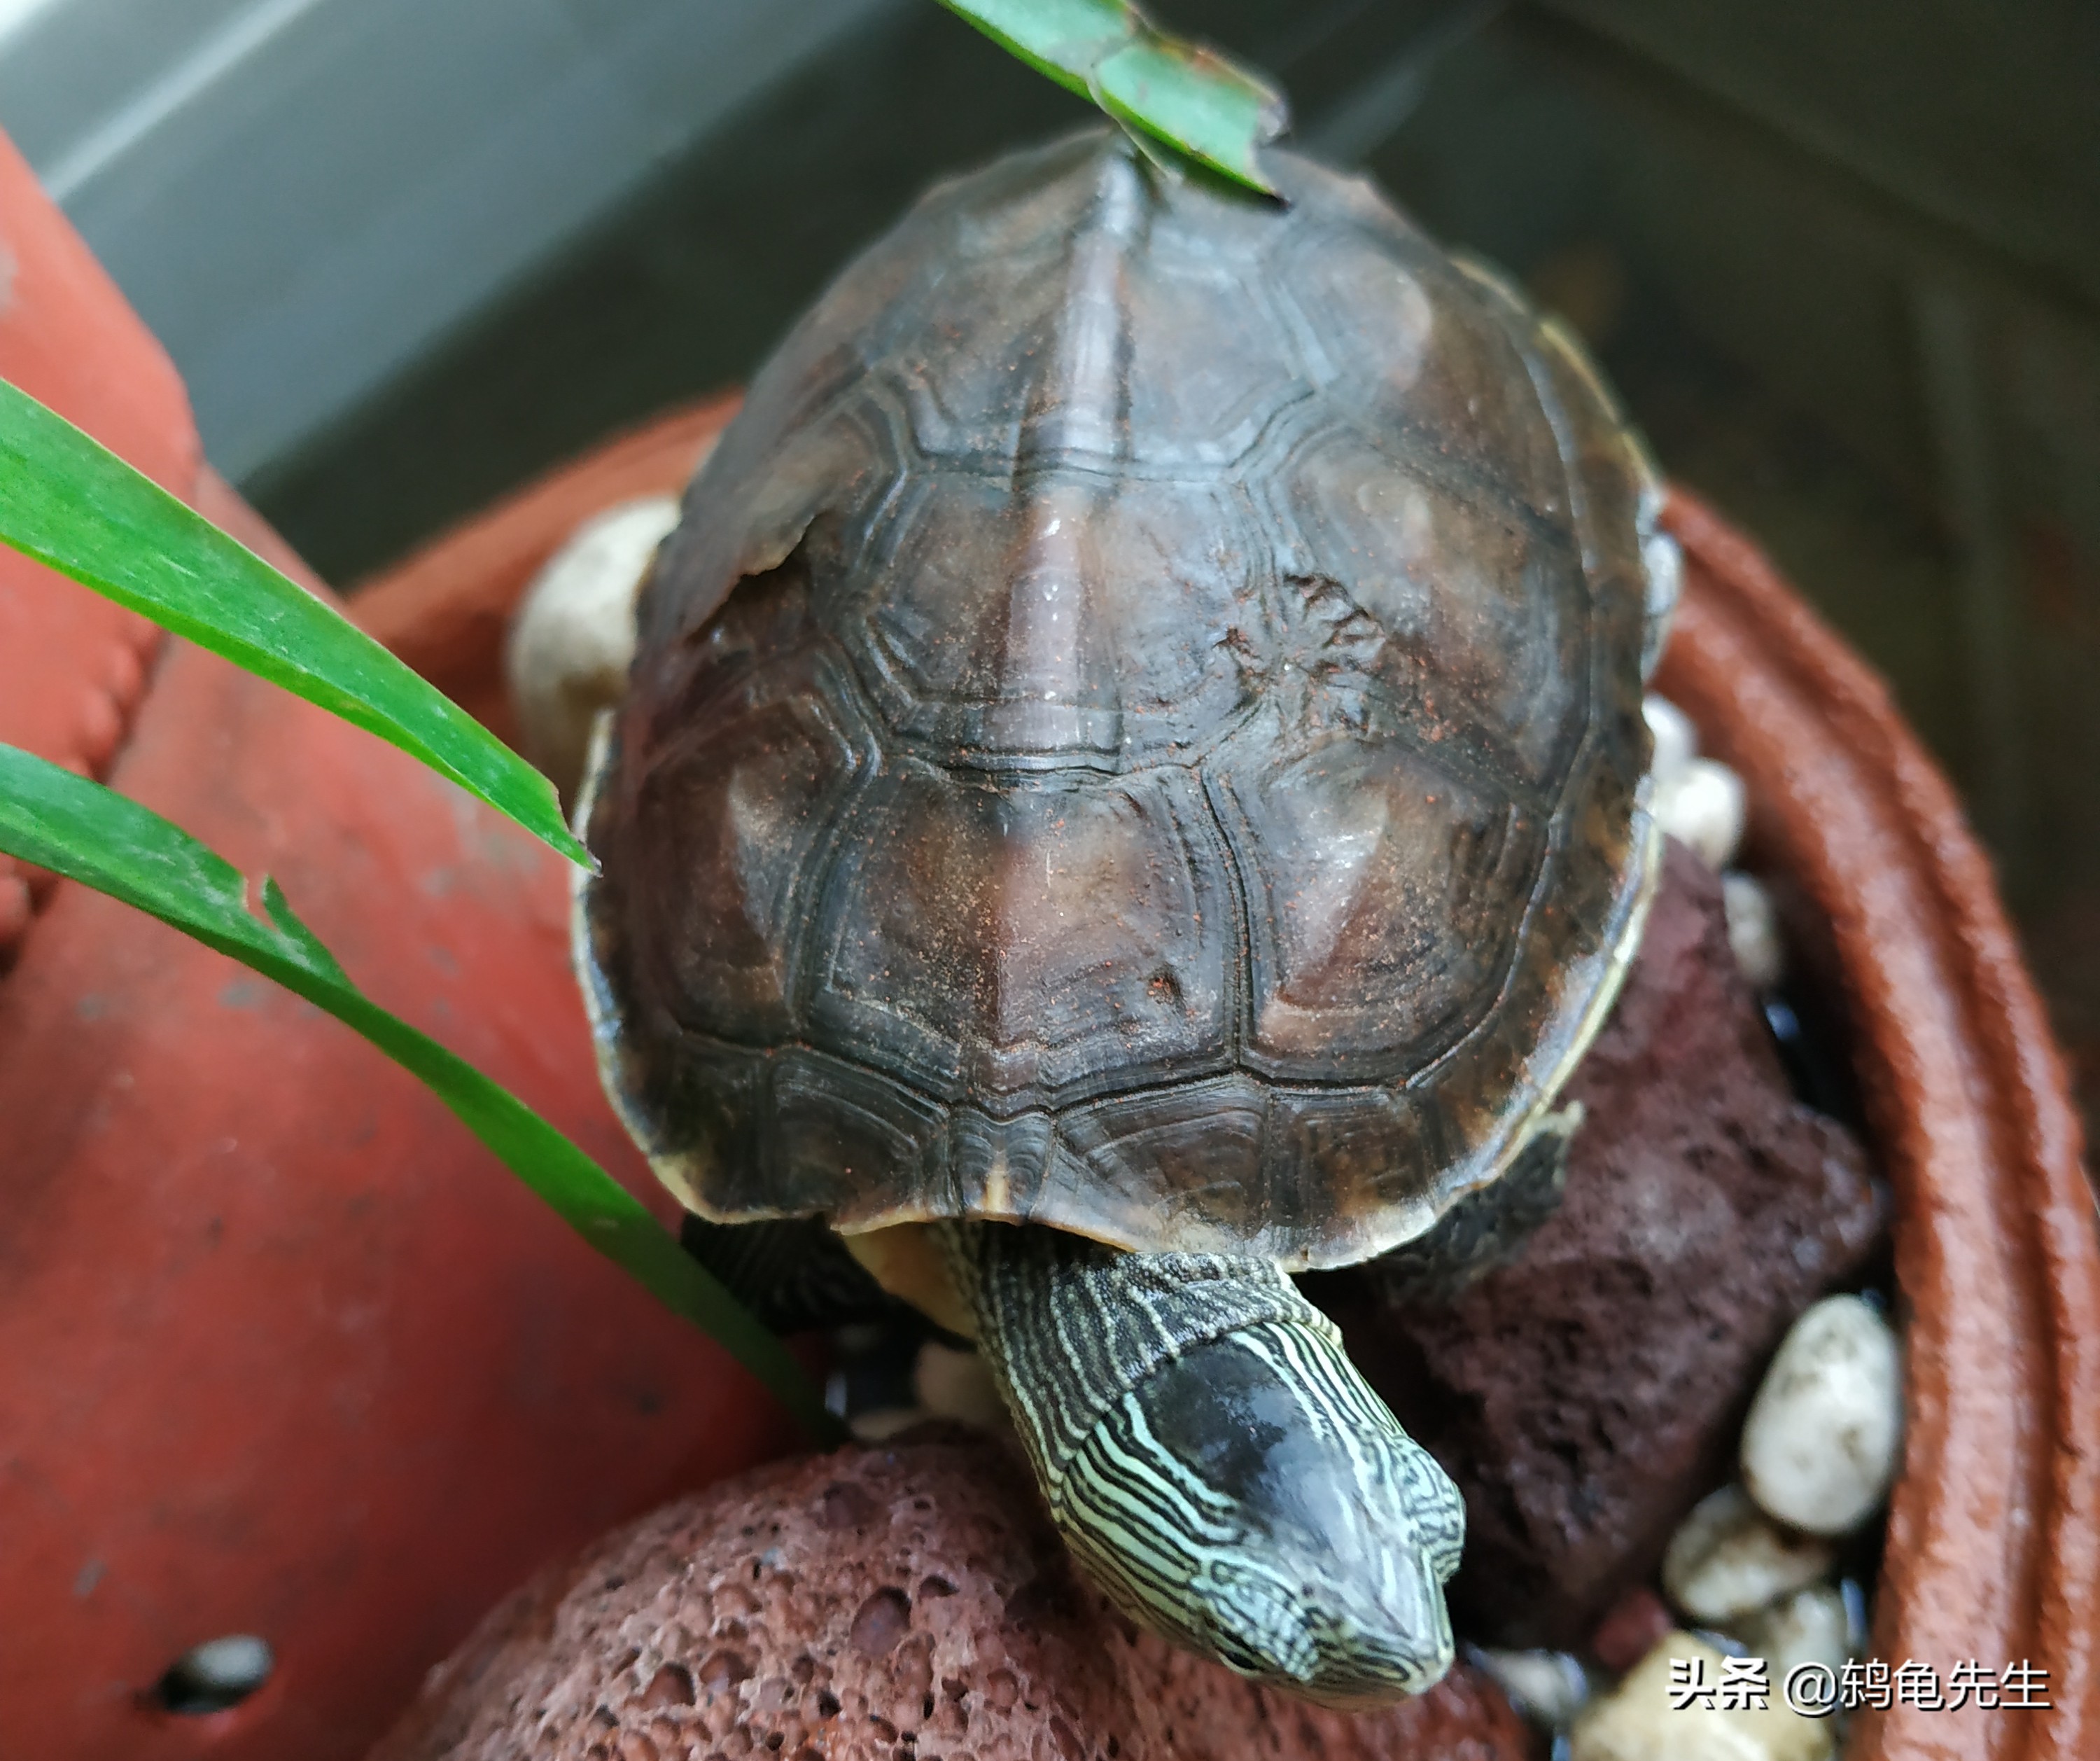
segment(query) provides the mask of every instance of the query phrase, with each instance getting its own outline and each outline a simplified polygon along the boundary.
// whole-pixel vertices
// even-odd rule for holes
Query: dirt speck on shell
[[[1309,1707],[1264,1691],[1136,1631],[1074,1573],[1040,1512],[1023,1466],[993,1442],[938,1428],[884,1445],[781,1463],[658,1511],[518,1593],[441,1669],[371,1761],[1522,1761],[1530,1752],[1526,1729],[1491,1684],[1462,1669],[1428,1697],[1356,1716]]]

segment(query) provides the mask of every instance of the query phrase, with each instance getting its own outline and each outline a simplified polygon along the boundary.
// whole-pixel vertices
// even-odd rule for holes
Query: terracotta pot
[[[2,135],[0,140],[0,376],[61,412],[175,494],[190,496],[197,483],[201,455],[185,393],[173,367],[61,214],[44,198],[31,170]],[[161,638],[156,625],[4,549],[0,552],[0,739],[90,775],[104,775],[123,737]],[[32,911],[31,876],[0,855],[0,965],[26,931]]]
[[[1895,1255],[1909,1341],[1907,1463],[1894,1498],[1873,1653],[1893,1664],[1913,1656],[1941,1671],[1971,1657],[1996,1666],[2024,1657],[2051,1671],[2051,1712],[1895,1711],[1863,1722],[1849,1751],[1865,1761],[2070,1760],[2100,1753],[2100,1242],[2064,1075],[1982,854],[1945,783],[1871,673],[1791,592],[1750,544],[1692,497],[1679,492],[1668,517],[1687,554],[1686,596],[1659,683],[1693,716],[1710,749],[1738,768],[1749,786],[1756,859],[1796,885],[1814,918],[1808,939],[1824,945],[1877,1150],[1896,1192]],[[690,458],[733,412],[718,401],[677,413],[540,483],[438,541],[355,598],[353,611],[452,690],[486,690],[496,677],[495,631],[533,570],[583,519],[614,501],[678,489]],[[408,631],[471,625],[477,642],[417,649]]]
[[[1749,784],[1758,858],[1801,887],[1823,926],[1875,1145],[1895,1189],[1895,1251],[1908,1337],[1906,1459],[1892,1504],[1873,1652],[1891,1662],[2031,1660],[2051,1670],[2054,1711],[1977,1715],[1900,1710],[1868,1718],[1851,1753],[1864,1758],[2086,1758],[2100,1753],[2100,1246],[2066,1077],[1983,857],[1946,781],[1901,720],[1879,679],[1795,598],[1754,546],[1692,497],[1678,493],[1669,519],[1688,556],[1687,594],[1659,682]]]
[[[191,1756],[325,1761],[360,1754],[492,1600],[608,1525],[782,1447],[785,1423],[718,1352],[581,1246],[414,1082],[334,1022],[157,922],[73,885],[46,885],[33,921],[20,874],[0,876],[0,927],[13,946],[0,989],[0,1753],[50,1761],[166,1761]],[[151,629],[9,552],[0,552],[0,736],[109,779],[285,890],[369,991],[522,1093],[655,1201],[655,1189],[600,1098],[565,950],[567,877],[560,860],[382,744]],[[185,402],[169,365],[5,143],[0,143],[0,240],[13,280],[0,316],[0,369],[263,548],[282,548],[200,465]],[[201,1640],[252,1632],[273,1644],[276,1671],[245,1704],[209,1716],[174,1715],[150,1691],[177,1657]]]

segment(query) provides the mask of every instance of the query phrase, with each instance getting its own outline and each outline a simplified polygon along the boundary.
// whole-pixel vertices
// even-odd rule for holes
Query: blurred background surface
[[[2000,869],[2093,1116],[2100,1099],[2100,6],[2073,0],[1162,0],[1163,20],[1266,67],[1290,92],[1300,144],[1369,170],[1435,232],[1500,262],[1590,339],[1668,470],[1749,529],[1883,673],[1958,783]],[[214,458],[331,580],[355,581],[525,477],[666,406],[743,378],[828,275],[938,174],[1086,119],[1086,109],[927,0],[0,0],[0,119],[176,357]]]

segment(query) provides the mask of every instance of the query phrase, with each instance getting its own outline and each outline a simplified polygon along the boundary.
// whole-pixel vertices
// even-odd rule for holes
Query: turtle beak
[[[1441,1584],[1409,1524],[1393,1529],[1367,1520],[1353,1534],[1279,1551],[1274,1562],[1299,1580],[1280,1607],[1268,1610],[1260,1635],[1246,1634],[1264,1653],[1265,1672],[1312,1701],[1345,1709],[1380,1704],[1428,1690],[1444,1677],[1454,1657],[1454,1645]]]
[[[1327,1569],[1335,1581],[1308,1589],[1316,1622],[1326,1626],[1320,1651],[1327,1667],[1304,1691],[1326,1703],[1347,1705],[1427,1692],[1448,1673],[1456,1652],[1442,1585],[1455,1569],[1464,1520],[1463,1498],[1436,1463],[1395,1426],[1383,1442],[1393,1446],[1393,1469],[1357,1489],[1347,1521],[1332,1530]]]
[[[1451,1666],[1455,1650],[1442,1591],[1421,1551],[1410,1543],[1376,1560],[1310,1547],[1272,1550],[1262,1570],[1220,1573],[1207,1599],[1213,1616],[1209,1648],[1238,1671],[1286,1687],[1308,1701],[1345,1710],[1388,1703],[1433,1688]]]
[[[1305,1697],[1333,1706],[1359,1706],[1425,1692],[1441,1679],[1454,1662],[1454,1646],[1444,1596],[1418,1553],[1410,1548],[1407,1557],[1390,1561],[1394,1568],[1374,1595],[1313,1593],[1312,1625],[1326,1628],[1317,1648],[1322,1667],[1299,1688]]]

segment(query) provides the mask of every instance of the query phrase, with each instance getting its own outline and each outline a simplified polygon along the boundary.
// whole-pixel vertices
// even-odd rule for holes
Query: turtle
[[[1295,1274],[1381,1260],[1433,1282],[1506,1258],[1554,1203],[1575,1114],[1559,1097],[1633,959],[1658,867],[1643,700],[1676,589],[1654,470],[1578,345],[1483,266],[1439,248],[1369,181],[1273,148],[1273,200],[1186,174],[1096,127],[938,183],[836,278],[758,372],[645,576],[627,694],[603,718],[576,820],[599,865],[579,888],[575,943],[605,1088],[687,1216],[687,1244],[775,1326],[808,1324],[902,1297],[985,1354],[1056,1525],[1078,1561],[1130,1618],[1242,1674],[1342,1707],[1426,1691],[1454,1657],[1444,1591],[1463,1546],[1462,1497],[1363,1379]]]

